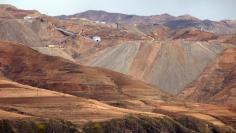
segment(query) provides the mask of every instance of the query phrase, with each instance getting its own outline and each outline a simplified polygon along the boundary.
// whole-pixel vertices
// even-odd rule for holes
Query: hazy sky
[[[0,0],[0,3],[10,4],[14,5],[19,8],[28,9],[34,9],[38,10],[43,13],[51,15],[74,14],[80,12],[88,10],[103,10],[112,12],[116,12],[129,14],[146,15],[155,15],[164,13],[168,13],[176,16],[185,14],[189,14],[196,17],[203,19],[219,20],[226,19],[236,19],[236,0]]]

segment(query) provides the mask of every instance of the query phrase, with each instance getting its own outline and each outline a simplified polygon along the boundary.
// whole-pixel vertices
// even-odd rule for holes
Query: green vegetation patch
[[[91,122],[85,125],[83,129],[84,133],[235,133],[235,130],[228,128],[217,127],[203,121],[197,119],[185,117],[176,119],[175,120],[171,118],[167,117],[155,118],[144,116],[126,116],[126,117],[119,119],[115,119],[105,122]]]
[[[49,120],[45,121],[29,120],[17,120],[13,121],[7,120],[0,120],[0,133],[80,133],[80,132],[72,123],[62,120]]]

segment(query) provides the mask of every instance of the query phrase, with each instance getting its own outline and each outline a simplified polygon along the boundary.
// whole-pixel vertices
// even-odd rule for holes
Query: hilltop
[[[236,25],[234,20],[225,20],[217,22],[216,21],[206,20],[201,20],[190,15],[184,15],[175,17],[168,14],[157,15],[147,16],[130,15],[117,13],[111,13],[103,11],[90,10],[84,12],[72,15],[66,16],[60,16],[58,17],[62,19],[75,18],[84,18],[96,21],[104,21],[110,23],[123,23],[132,25],[137,24],[160,24],[168,27],[173,29],[177,29],[194,27],[204,31],[213,32],[217,34],[231,34],[235,33]]]

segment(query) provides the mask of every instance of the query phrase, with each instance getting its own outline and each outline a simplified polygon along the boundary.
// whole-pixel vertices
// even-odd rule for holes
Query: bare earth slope
[[[75,124],[83,124],[91,120],[96,121],[101,121],[108,120],[112,118],[119,118],[130,113],[135,114],[144,114],[149,115],[155,117],[159,117],[163,115],[151,113],[135,111],[113,107],[94,100],[85,99],[70,95],[61,93],[59,92],[46,90],[41,88],[32,87],[27,85],[23,85],[9,80],[1,76],[0,85],[0,119],[26,119],[47,118],[51,118],[69,120]],[[63,109],[63,113],[61,112]]]
[[[217,57],[225,48],[230,45],[226,46],[213,42],[210,43],[206,42],[196,42],[176,40],[176,41],[147,42],[133,42],[107,48],[99,52],[93,56],[88,56],[83,63],[93,66],[97,66],[102,67],[130,75],[138,79],[143,80],[149,83],[157,86],[161,89],[172,94],[176,94],[185,88],[186,85],[190,83],[197,78],[207,65]]]
[[[200,102],[214,103],[219,104],[230,105],[234,107],[236,107],[235,100],[236,102],[236,49],[234,48],[230,49],[229,49],[222,53],[220,57],[219,57],[207,67],[201,75],[190,85],[181,93],[180,92],[179,97],[184,99],[189,100]]]
[[[42,46],[40,38],[37,36],[35,32],[34,32],[29,28],[25,26],[20,22],[13,18],[3,18],[5,19],[0,18],[0,40],[13,41],[24,44],[30,46]],[[1,10],[0,12],[1,14]]]
[[[16,44],[9,42],[0,42],[0,69],[4,75],[8,78],[18,82],[38,87],[50,89],[50,90],[57,89],[57,91],[66,92],[74,95],[91,98],[107,100],[112,99],[119,99],[132,98],[143,97],[147,96],[147,98],[160,98],[161,96],[165,96],[165,94],[149,85],[133,79],[122,74],[117,73],[95,68],[86,67],[75,64],[67,60],[64,60],[57,57],[52,57],[41,54],[29,48]]]

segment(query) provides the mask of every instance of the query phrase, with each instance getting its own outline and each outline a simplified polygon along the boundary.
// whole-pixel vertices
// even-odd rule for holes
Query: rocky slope
[[[20,22],[18,21],[13,17],[7,13],[5,12],[1,12],[0,10],[0,40],[13,41],[24,44],[30,46],[40,46],[42,45],[41,40],[37,35],[35,32],[34,32],[29,28]],[[4,14],[1,14],[2,13]]]
[[[132,42],[125,44],[120,45],[107,48],[95,54],[86,57],[79,60],[79,62],[87,65],[103,67],[109,69],[123,73],[131,75],[136,78],[143,80],[149,83],[157,86],[161,89],[172,94],[176,94],[185,88],[187,84],[188,84],[197,78],[208,64],[212,61],[226,48],[231,45],[222,45],[215,42],[207,43],[209,42],[200,42],[182,41],[179,40],[175,41],[148,42]]]
[[[179,93],[179,97],[187,100],[191,100],[193,101],[211,103],[228,105],[233,107],[235,108],[236,107],[235,103],[236,97],[235,85],[236,81],[236,48],[231,48],[233,49],[229,49],[224,52],[214,61],[207,67],[201,75],[180,94]]]

